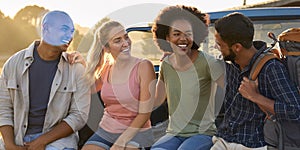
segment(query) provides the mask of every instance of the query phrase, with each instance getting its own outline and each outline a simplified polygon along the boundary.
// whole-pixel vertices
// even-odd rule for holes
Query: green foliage
[[[0,69],[5,60],[10,56],[18,51],[27,47],[35,40],[40,38],[40,23],[44,14],[49,11],[43,7],[40,7],[36,5],[31,6],[27,6],[17,12],[13,19],[6,17],[4,13],[0,10],[0,47]],[[70,47],[70,50],[77,50],[83,37],[84,36],[77,31],[79,30],[75,30],[75,35]]]
[[[84,35],[80,34],[78,30],[75,30],[74,35],[74,39],[73,39],[71,44],[69,48],[70,51],[76,51],[79,45],[81,40],[82,40],[83,36]]]
[[[0,9],[0,19],[4,19],[5,16],[4,15],[2,11]]]
[[[38,27],[44,14],[49,11],[44,8],[45,7],[40,7],[36,5],[32,6],[27,6],[22,9],[16,13],[15,18],[14,16],[14,21],[24,24],[32,25]]]
[[[37,21],[41,19],[40,13],[42,12],[46,12],[47,10],[42,7],[34,6],[27,6],[19,11],[15,16],[14,19],[7,17],[1,12],[0,15],[0,29],[1,27],[0,34],[1,34],[0,39],[0,53],[6,55],[11,55],[16,52],[26,47],[34,40],[39,38],[39,27]]]

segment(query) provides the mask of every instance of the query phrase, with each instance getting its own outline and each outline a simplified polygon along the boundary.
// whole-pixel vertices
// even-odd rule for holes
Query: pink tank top
[[[122,84],[112,84],[108,82],[108,73],[110,69],[106,72],[103,79],[103,83],[101,91],[101,97],[105,105],[104,114],[100,123],[101,128],[109,132],[114,133],[121,133],[128,128],[133,120],[137,116],[138,112],[140,92],[140,87],[138,75],[138,65],[143,59],[138,59],[135,65],[132,69],[130,73],[129,80]],[[149,119],[145,124],[143,128],[149,128],[152,126]]]

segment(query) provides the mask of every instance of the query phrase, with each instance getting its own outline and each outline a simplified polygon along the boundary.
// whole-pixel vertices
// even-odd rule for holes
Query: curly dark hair
[[[194,37],[193,36],[193,41],[192,50],[196,50],[200,47],[200,43],[207,37],[208,33],[208,29],[209,19],[207,14],[202,12],[195,7],[182,5],[177,5],[175,6],[170,6],[166,7],[163,9],[161,11],[154,21],[154,23],[152,27],[153,37],[154,40],[158,46],[162,51],[167,51],[172,52],[172,49],[170,45],[166,40],[166,38],[169,33],[171,26],[171,25],[174,21],[182,19],[187,21],[191,23],[192,28]]]

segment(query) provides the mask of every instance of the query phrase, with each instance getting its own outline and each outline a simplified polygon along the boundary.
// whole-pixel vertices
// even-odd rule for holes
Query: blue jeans
[[[36,139],[43,134],[41,133],[36,133],[38,134],[33,134],[25,135],[25,137],[23,139],[24,142],[30,142]],[[59,149],[53,146],[49,145],[47,145],[45,149],[46,150],[59,150]],[[76,149],[70,148],[65,148],[62,150],[74,150]]]
[[[212,136],[211,136],[200,134],[189,137],[184,137],[169,135],[171,134],[167,134],[161,138],[152,146],[151,150],[193,150],[209,150],[213,144],[212,141]]]

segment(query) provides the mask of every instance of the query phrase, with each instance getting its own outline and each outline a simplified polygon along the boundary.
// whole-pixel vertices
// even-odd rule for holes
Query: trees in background
[[[49,10],[39,6],[35,5],[31,6],[27,6],[17,12],[13,19],[9,17],[5,16],[5,14],[0,10],[0,45],[0,53],[3,57],[3,55],[7,55],[9,56],[18,51],[22,49],[27,47],[32,41],[36,39],[40,39],[40,23],[42,18],[45,13],[49,11]],[[79,46],[80,42],[84,35],[80,34],[80,33],[76,28],[74,33],[75,35],[73,41],[70,47],[70,50],[77,50],[78,46]]]
[[[36,39],[40,39],[40,23],[42,18],[45,13],[49,11],[49,10],[39,6],[34,5],[32,6],[27,6],[17,12],[13,19],[7,16],[0,10],[0,71],[1,73],[1,68],[4,63],[8,58],[10,56],[18,51],[23,49],[27,47]],[[74,34],[74,38],[68,50],[71,51],[81,51],[85,56],[87,52],[92,44],[94,36],[95,30],[99,27],[105,22],[111,19],[108,18],[103,18],[93,27],[86,33],[79,32],[80,28],[85,28],[79,26],[81,25],[76,25]]]
[[[40,20],[41,16],[38,16],[43,12],[48,12],[45,8],[41,7],[34,5],[36,6],[27,6],[19,11],[12,20],[10,17],[6,17],[3,13],[1,13],[0,22],[0,35],[1,33],[0,40],[0,53],[5,55],[9,55],[14,53],[28,46],[34,39],[38,39],[39,37],[39,33],[37,21]]]
[[[49,10],[39,6],[35,5],[31,6],[27,6],[17,12],[13,19],[7,16],[0,10],[0,71],[3,64],[6,60],[10,56],[16,52],[27,47],[36,39],[40,39],[40,23],[42,18],[45,13],[49,11]],[[84,35],[75,28],[74,37],[69,50],[74,51],[72,50],[77,50],[79,46]]]
[[[15,21],[22,24],[27,25],[31,25],[37,27],[39,26],[42,18],[46,12],[49,12],[44,7],[40,7],[36,5],[32,6],[27,6],[22,9],[18,11],[14,17],[14,21]]]

